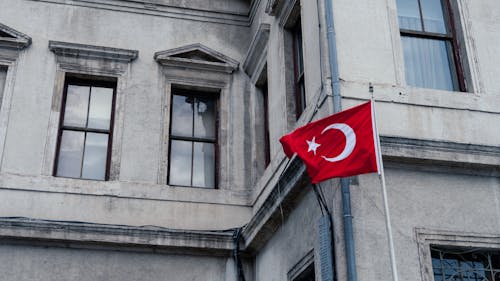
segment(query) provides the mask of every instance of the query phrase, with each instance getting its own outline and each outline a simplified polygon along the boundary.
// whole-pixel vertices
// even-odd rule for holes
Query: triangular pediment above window
[[[28,36],[1,23],[0,24],[0,47],[6,48],[17,49],[23,49],[27,47],[31,44],[31,38]]]
[[[227,56],[205,46],[201,44],[193,44],[185,46],[155,53],[154,58],[157,62],[163,65],[168,66],[188,68],[203,70],[216,71],[230,73],[234,72],[238,67],[239,63],[235,60]]]

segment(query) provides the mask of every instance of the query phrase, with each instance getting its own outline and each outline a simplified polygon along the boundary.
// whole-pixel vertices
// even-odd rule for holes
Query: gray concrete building
[[[474,280],[500,281],[500,41],[500,2],[492,0],[192,0],[0,0],[0,280],[130,281],[134,280],[259,281],[331,280],[319,223],[324,212],[300,159],[287,160],[278,138],[309,122],[362,103],[374,96],[386,179],[399,280],[415,281]],[[317,186],[332,218],[333,264],[336,280],[392,280],[390,258],[380,180],[377,174],[365,174],[342,180],[333,178]],[[353,235],[344,235],[344,221],[351,216],[342,210],[346,203],[351,204]],[[353,241],[354,256],[348,255],[349,241]],[[351,191],[347,201],[342,190]],[[335,28],[328,28],[330,15]]]

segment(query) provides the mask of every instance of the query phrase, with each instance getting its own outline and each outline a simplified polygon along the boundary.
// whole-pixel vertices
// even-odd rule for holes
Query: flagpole
[[[384,208],[385,214],[386,229],[388,237],[390,256],[392,272],[393,280],[398,281],[398,277],[396,261],[392,231],[391,222],[388,204],[387,193],[385,178],[381,149],[380,140],[378,132],[376,125],[375,106],[375,102],[373,94],[373,88],[370,84],[371,99],[372,111],[372,117],[376,142],[377,158],[379,173],[379,178],[381,182]]]

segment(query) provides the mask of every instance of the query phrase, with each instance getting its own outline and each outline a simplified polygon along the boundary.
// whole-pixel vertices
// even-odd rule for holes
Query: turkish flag
[[[373,110],[371,101],[308,124],[280,138],[285,154],[290,158],[295,153],[303,160],[306,165],[308,173],[314,183],[336,177],[345,177],[378,171],[376,145],[376,133],[374,123]]]

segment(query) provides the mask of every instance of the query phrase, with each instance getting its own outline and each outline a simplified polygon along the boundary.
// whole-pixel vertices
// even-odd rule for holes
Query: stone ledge
[[[471,144],[467,144],[443,141],[411,139],[407,138],[384,136],[380,137],[382,149],[382,155],[387,159],[403,160],[406,162],[420,162],[431,161],[451,166],[459,166],[463,167],[468,166],[472,166],[490,167],[499,170],[500,164],[500,147]]]
[[[123,12],[141,14],[165,17],[179,19],[184,19],[196,21],[245,26],[250,26],[249,16],[246,12],[245,14],[227,11],[207,10],[161,4],[157,0],[156,2],[150,1],[116,0],[37,0],[30,0],[33,1],[63,5],[67,5],[91,8],[95,8]]]
[[[49,41],[49,50],[55,53],[56,55],[66,57],[72,57],[86,59],[101,59],[115,61],[119,61],[128,63],[134,60],[138,57],[138,51],[100,46],[96,46],[84,44],[72,43],[56,41]]]
[[[134,226],[71,222],[40,220],[15,217],[9,218],[0,218],[0,240],[13,241],[34,241],[38,243],[59,243],[81,245],[89,245],[107,247],[164,250],[188,250],[196,252],[208,252],[212,254],[227,254],[234,249],[233,230],[221,231],[203,231],[177,230],[151,226]]]

